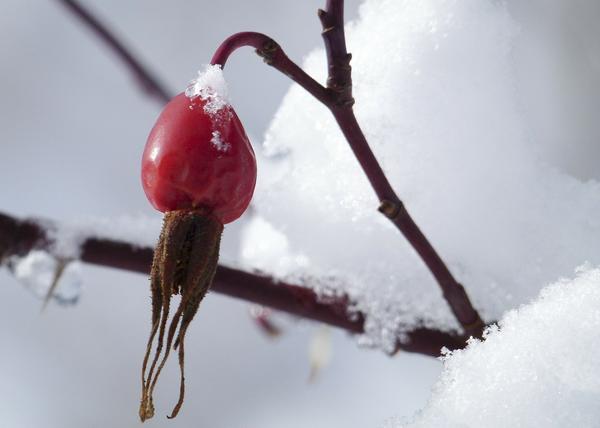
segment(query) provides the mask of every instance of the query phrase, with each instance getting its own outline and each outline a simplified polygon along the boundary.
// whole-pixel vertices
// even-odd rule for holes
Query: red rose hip
[[[149,136],[142,158],[142,181],[145,193],[152,204],[157,210],[164,212],[183,209],[204,207],[224,224],[228,223],[240,217],[249,204],[254,190],[256,179],[256,161],[251,145],[237,116],[230,106],[226,106],[214,114],[205,112],[206,102],[199,97],[191,99],[182,93],[169,102],[159,117]]]
[[[256,182],[256,165],[254,153],[238,117],[228,104],[199,96],[189,97],[182,92],[168,103],[159,117],[149,136],[142,158],[142,181],[144,190],[152,205],[165,214],[163,226],[154,255],[150,281],[152,297],[152,327],[142,366],[142,394],[139,415],[142,422],[154,416],[153,391],[172,347],[177,349],[181,374],[179,399],[169,417],[175,417],[184,402],[184,344],[186,331],[213,280],[217,265],[221,235],[224,225],[240,217],[249,205]],[[181,294],[181,300],[168,325],[171,296]],[[157,337],[154,358],[149,361]]]

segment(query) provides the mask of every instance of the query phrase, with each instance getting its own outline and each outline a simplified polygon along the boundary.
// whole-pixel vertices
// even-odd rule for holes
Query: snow
[[[155,247],[162,223],[162,217],[158,212],[156,216],[140,215],[123,215],[110,218],[105,217],[83,216],[77,219],[57,224],[47,225],[48,235],[52,243],[50,251],[55,256],[66,259],[75,259],[79,257],[82,243],[88,238],[98,238],[121,241],[142,247]]]
[[[218,131],[213,131],[212,134],[211,143],[218,151],[222,152],[226,152],[230,149],[231,145],[225,141],[224,141],[222,136],[220,132]]]
[[[356,114],[372,147],[397,192],[456,277],[463,283],[486,321],[496,320],[507,310],[532,299],[544,285],[567,274],[584,261],[600,264],[600,185],[594,181],[581,181],[541,156],[545,141],[532,131],[521,103],[513,48],[522,32],[502,2],[474,0],[436,1],[369,0],[362,6],[359,20],[347,26],[348,48],[353,54],[353,76]],[[240,254],[243,266],[270,272],[279,278],[304,282],[320,292],[346,293],[366,316],[366,334],[359,343],[391,350],[396,336],[419,325],[451,330],[458,327],[430,274],[400,234],[376,210],[378,202],[328,110],[295,85],[290,89],[267,131],[254,201],[257,216],[247,225]],[[303,68],[323,83],[326,70],[324,50],[318,49],[307,57]]]
[[[199,71],[197,77],[191,81],[185,92],[186,96],[189,98],[199,97],[206,102],[204,109],[206,113],[214,115],[229,105],[228,87],[223,75],[222,69],[220,65],[212,65],[208,64],[204,69]]]
[[[37,296],[42,299],[46,298],[53,283],[57,272],[58,262],[56,258],[44,251],[35,250],[30,252],[23,258],[13,258],[10,262],[14,275],[23,285]],[[80,276],[80,263],[75,261],[68,263],[60,276],[55,288],[50,295],[55,301],[61,304],[76,304],[80,296],[82,282]]]
[[[389,427],[499,427],[514,426],[575,427],[596,427],[600,418],[600,361],[596,356],[600,337],[600,268],[582,267],[573,281],[564,279],[544,289],[534,302],[507,313],[496,327],[490,328],[484,341],[473,340],[466,349],[450,353],[443,357],[444,369],[428,404],[411,423],[393,422]]]

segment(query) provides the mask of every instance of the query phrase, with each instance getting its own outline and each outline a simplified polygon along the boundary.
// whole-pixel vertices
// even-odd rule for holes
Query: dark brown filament
[[[180,388],[179,399],[169,418],[175,417],[183,404],[185,388],[184,379],[184,339],[189,325],[197,311],[213,280],[216,269],[223,226],[218,220],[201,210],[179,210],[166,213],[160,237],[155,251],[151,274],[152,312],[152,328],[142,366],[142,395],[139,413],[142,422],[154,416],[153,392],[159,376],[168,358],[171,347],[178,348],[180,371]],[[181,294],[180,303],[167,328],[167,322],[169,318],[171,297],[176,294]],[[158,337],[153,359],[147,374],[148,363],[157,332]]]

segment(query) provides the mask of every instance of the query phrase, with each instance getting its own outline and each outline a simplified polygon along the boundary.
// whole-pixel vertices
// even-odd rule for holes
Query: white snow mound
[[[581,268],[574,280],[562,280],[544,289],[536,301],[506,314],[497,327],[490,329],[484,342],[472,341],[465,350],[456,351],[444,357],[444,369],[427,406],[410,424],[392,423],[390,427],[459,427],[463,428],[498,427],[597,427],[600,418],[600,360],[596,355],[600,341],[600,269]]]
[[[515,81],[512,47],[520,32],[502,2],[487,0],[369,0],[362,6],[359,20],[347,27],[348,48],[353,54],[353,76],[356,114],[376,155],[409,211],[468,292],[486,320],[498,319],[506,310],[533,299],[544,284],[569,273],[585,260],[600,265],[600,184],[577,180],[539,159],[535,147],[544,142],[534,140],[520,106]],[[283,279],[305,280],[321,291],[346,293],[367,316],[363,344],[392,349],[395,337],[418,324],[446,329],[458,328],[431,275],[397,230],[376,211],[377,199],[328,110],[295,84],[286,96],[267,133],[264,148],[268,161],[262,162],[254,202],[259,219],[249,224],[241,253],[244,266],[266,270]],[[325,54],[320,48],[308,56],[303,68],[324,83],[326,71]]]

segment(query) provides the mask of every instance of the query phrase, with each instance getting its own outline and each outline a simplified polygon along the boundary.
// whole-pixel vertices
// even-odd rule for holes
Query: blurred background
[[[128,215],[158,216],[147,203],[139,182],[139,162],[146,136],[161,108],[154,100],[145,97],[129,73],[88,30],[70,16],[57,1],[3,0],[0,5],[0,146],[0,211],[20,216],[35,216],[68,222],[91,216],[107,218]],[[276,342],[265,337],[249,319],[248,305],[213,293],[205,300],[187,336],[186,403],[176,420],[163,420],[177,400],[179,373],[174,360],[169,363],[155,394],[156,416],[147,426],[274,427],[355,427],[380,426],[390,415],[410,415],[424,405],[441,364],[434,359],[402,353],[392,358],[378,351],[359,349],[347,334],[332,330],[333,359],[313,383],[309,383],[308,347],[318,327],[307,322],[287,323],[287,332]],[[66,308],[52,304],[41,314],[41,302],[25,289],[4,269],[0,271],[0,427],[128,427],[138,424],[141,361],[150,327],[150,302],[147,277],[126,272],[83,266],[84,291],[78,305]],[[514,53],[524,112],[531,120],[533,133],[547,143],[538,150],[554,165],[584,179],[599,179],[600,41],[600,6],[596,0],[511,2],[506,5],[523,29]],[[173,92],[183,90],[224,38],[237,31],[252,30],[268,33],[282,45],[290,57],[299,61],[322,41],[316,11],[323,1],[225,0],[218,2],[141,0],[89,2],[84,3],[105,20]],[[249,48],[234,54],[225,70],[232,101],[256,148],[290,83],[284,77],[263,64]],[[236,258],[239,223],[225,230],[224,260]],[[346,1],[346,19],[356,18],[359,0]]]

